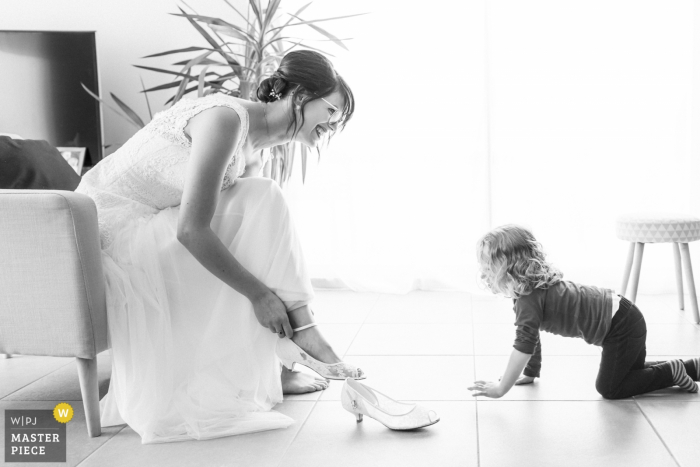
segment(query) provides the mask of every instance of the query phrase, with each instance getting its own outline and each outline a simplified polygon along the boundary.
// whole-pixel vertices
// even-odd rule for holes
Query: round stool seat
[[[700,240],[700,218],[680,215],[657,215],[643,214],[641,215],[628,215],[619,217],[616,224],[616,234],[619,239],[631,242],[642,243],[666,243],[670,242],[685,243]]]

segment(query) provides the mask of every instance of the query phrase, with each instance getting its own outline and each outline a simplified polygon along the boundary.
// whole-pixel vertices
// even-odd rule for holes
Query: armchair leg
[[[97,437],[101,435],[98,383],[97,372],[97,359],[85,359],[76,357],[80,384],[87,425],[88,433],[90,437]]]

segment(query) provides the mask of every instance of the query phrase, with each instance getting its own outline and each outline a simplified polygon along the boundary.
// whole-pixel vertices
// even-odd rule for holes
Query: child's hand
[[[492,398],[499,398],[503,396],[503,394],[500,389],[500,385],[497,383],[485,381],[475,381],[474,386],[467,388],[471,391],[477,391],[471,395],[474,396],[484,396]]]
[[[535,378],[536,377],[526,376],[521,376],[516,380],[515,385],[519,385],[530,384],[534,382]]]

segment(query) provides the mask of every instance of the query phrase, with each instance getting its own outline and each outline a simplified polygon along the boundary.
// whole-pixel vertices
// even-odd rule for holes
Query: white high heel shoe
[[[341,401],[343,408],[355,415],[358,423],[363,421],[363,414],[378,421],[393,430],[410,430],[429,426],[437,423],[440,419],[436,412],[417,404],[403,403],[396,401],[381,393],[363,384],[351,379],[346,379],[341,392]]]
[[[307,367],[313,370],[321,376],[327,379],[337,380],[354,379],[365,379],[366,377],[361,369],[344,362],[329,364],[318,361],[297,345],[290,338],[280,338],[277,342],[276,352],[282,363],[288,369],[293,370],[295,364],[298,363]],[[313,323],[309,325],[292,330],[295,331],[302,330],[317,324]]]

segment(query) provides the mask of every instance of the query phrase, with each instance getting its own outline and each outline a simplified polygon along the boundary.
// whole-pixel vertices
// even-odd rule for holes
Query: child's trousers
[[[621,297],[620,307],[613,317],[610,330],[604,340],[600,367],[596,382],[596,389],[605,399],[618,399],[625,398],[672,386],[674,385],[671,367],[660,362],[645,362],[646,352],[646,325],[643,315],[635,305],[625,298]],[[686,368],[690,377],[694,380],[698,379],[693,366],[686,362]]]

